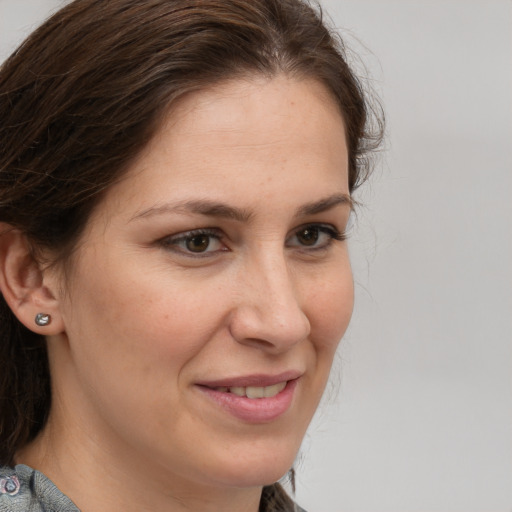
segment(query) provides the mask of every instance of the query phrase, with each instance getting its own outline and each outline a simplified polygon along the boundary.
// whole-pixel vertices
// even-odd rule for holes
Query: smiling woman
[[[366,178],[368,151],[378,143],[381,129],[369,134],[370,117],[362,90],[344,60],[343,53],[311,7],[297,0],[209,0],[76,0],[53,16],[1,67],[0,78],[0,216],[0,286],[3,294],[0,375],[0,511],[111,511],[285,511],[298,509],[276,482],[290,469],[323,392],[337,346],[349,322],[353,304],[353,284],[346,242],[346,227],[352,207],[351,192]]]

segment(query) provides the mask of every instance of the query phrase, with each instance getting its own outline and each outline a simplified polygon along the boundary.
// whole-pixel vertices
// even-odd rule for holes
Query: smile
[[[275,396],[282,391],[283,391],[287,384],[287,382],[285,381],[270,386],[260,387],[253,386],[243,387],[236,386],[230,387],[225,387],[223,386],[214,388],[215,391],[226,393],[232,393],[238,396],[242,397],[246,397],[250,399],[270,398]]]
[[[245,378],[238,382],[220,382],[197,385],[203,396],[218,410],[246,423],[267,423],[276,420],[287,412],[292,405],[297,387],[301,377],[294,373],[291,379],[284,379],[282,375],[279,380],[275,378]]]

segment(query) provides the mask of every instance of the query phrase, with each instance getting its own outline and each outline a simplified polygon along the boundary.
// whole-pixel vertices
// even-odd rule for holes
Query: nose
[[[236,285],[236,303],[232,311],[230,322],[230,330],[232,335],[237,342],[273,353],[285,352],[295,345],[308,337],[311,330],[311,326],[299,293],[297,281],[299,277],[290,271],[284,255],[273,257],[255,258],[241,269]]]

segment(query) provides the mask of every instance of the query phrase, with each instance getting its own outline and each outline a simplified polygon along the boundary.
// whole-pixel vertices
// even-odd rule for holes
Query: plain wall
[[[354,52],[361,55],[375,88],[383,98],[388,124],[386,150],[371,181],[356,196],[365,205],[359,209],[351,247],[356,286],[356,307],[351,327],[343,340],[326,400],[311,427],[297,465],[297,498],[309,512],[512,512],[512,498],[512,156],[512,2],[505,0],[322,0],[324,6]],[[0,0],[0,60],[61,1],[51,0]]]

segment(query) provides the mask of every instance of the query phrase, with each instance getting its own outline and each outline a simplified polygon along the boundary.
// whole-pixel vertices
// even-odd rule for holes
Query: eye
[[[307,227],[296,233],[296,237],[300,244],[306,246],[315,246],[320,236],[320,232],[319,228],[315,227]]]
[[[207,250],[211,243],[211,236],[202,234],[200,235],[196,235],[189,237],[187,237],[184,241],[187,250],[196,253],[201,253]]]
[[[203,230],[196,230],[178,234],[164,239],[161,242],[166,249],[182,253],[186,255],[196,256],[205,255],[225,250],[227,250],[221,242],[220,235],[216,230],[205,229]]]
[[[345,235],[339,232],[337,229],[330,225],[318,224],[311,224],[299,228],[287,241],[287,246],[292,247],[299,247],[317,249],[322,249],[327,247],[335,240],[340,241],[345,240]]]

